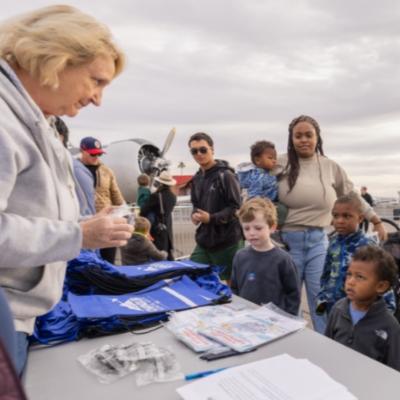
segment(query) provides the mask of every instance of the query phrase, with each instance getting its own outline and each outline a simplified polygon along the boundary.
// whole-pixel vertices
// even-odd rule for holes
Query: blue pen
[[[204,377],[221,371],[227,369],[227,367],[223,368],[221,368],[210,370],[194,373],[189,374],[185,375],[185,380],[187,380],[187,381],[196,379]]]

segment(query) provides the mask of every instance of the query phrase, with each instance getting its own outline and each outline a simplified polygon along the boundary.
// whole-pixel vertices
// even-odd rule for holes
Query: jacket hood
[[[27,126],[31,126],[34,123],[38,123],[42,120],[46,121],[43,114],[22,85],[15,73],[6,61],[0,58],[0,72],[6,79],[0,81],[0,91],[1,97],[8,105],[18,117],[21,120],[25,122]],[[30,108],[26,108],[26,102],[30,104]]]
[[[371,316],[380,315],[387,307],[386,303],[383,297],[379,296],[376,301],[372,304],[367,312],[368,315]],[[343,300],[338,302],[338,308],[340,311],[345,317],[349,319],[351,318],[349,308],[350,302],[348,298],[343,298]]]
[[[230,170],[233,173],[235,173],[235,171],[233,167],[231,167],[227,161],[218,159],[215,159],[216,163],[214,166],[209,169],[205,171],[204,175],[208,176],[220,171]],[[201,169],[200,168],[196,174],[197,175],[198,175],[202,173]]]

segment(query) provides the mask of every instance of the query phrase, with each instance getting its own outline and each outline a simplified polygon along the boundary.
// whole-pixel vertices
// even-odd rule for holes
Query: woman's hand
[[[82,233],[82,248],[95,249],[113,247],[118,247],[126,245],[128,240],[131,238],[133,230],[133,226],[127,223],[126,219],[122,217],[115,217],[108,215],[98,215],[98,214],[93,217],[80,222]]]
[[[373,223],[374,226],[373,231],[377,233],[380,241],[384,241],[387,240],[388,234],[387,236],[387,231],[386,231],[382,222],[383,221],[380,221],[378,222]]]

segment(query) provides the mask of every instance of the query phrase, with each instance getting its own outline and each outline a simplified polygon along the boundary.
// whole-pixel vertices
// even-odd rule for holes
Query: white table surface
[[[105,344],[129,343],[133,341],[151,341],[160,346],[167,346],[175,352],[185,374],[241,364],[285,353],[297,358],[306,358],[323,369],[334,379],[343,384],[356,396],[361,400],[389,400],[400,398],[400,373],[339,344],[307,328],[265,345],[254,352],[209,362],[200,360],[196,354],[180,342],[169,332],[164,328],[141,336],[127,333],[92,339],[87,339],[50,348],[32,349],[30,352],[24,382],[25,389],[30,400],[115,400],[119,399],[152,400],[158,399],[169,400],[180,398],[174,389],[185,384],[184,380],[165,383],[155,383],[142,387],[136,387],[134,373],[110,385],[98,383],[96,377],[83,368],[77,361],[77,357]]]

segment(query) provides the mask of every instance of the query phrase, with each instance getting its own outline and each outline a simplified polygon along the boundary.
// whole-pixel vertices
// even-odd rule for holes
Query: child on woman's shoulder
[[[365,235],[363,231],[358,228],[363,218],[361,199],[354,192],[337,199],[332,210],[332,223],[336,232],[331,238],[329,244],[323,272],[321,278],[321,289],[317,297],[317,307],[316,312],[321,315],[325,313],[329,313],[335,303],[342,298],[346,296],[344,286],[347,270],[353,253],[359,248],[367,245],[376,244],[374,239]],[[389,307],[394,310],[395,306],[395,299],[393,290],[384,295]]]
[[[246,162],[238,165],[237,173],[241,189],[247,189],[247,199],[250,199],[254,197],[261,197],[270,199],[272,201],[276,201],[278,194],[277,178],[270,173],[276,164],[277,158],[277,153],[274,144],[268,141],[258,141],[251,146],[251,163]]]
[[[238,212],[238,216],[246,239],[250,245],[238,251],[234,257],[231,284],[232,291],[241,297],[258,304],[272,302],[282,309],[294,315],[298,312],[300,301],[300,291],[296,268],[289,254],[273,245],[270,235],[275,229],[277,222],[276,209],[270,200],[259,198],[254,198],[244,203]]]
[[[121,255],[122,265],[137,265],[153,261],[161,260],[165,260],[168,256],[167,252],[158,250],[149,238],[151,225],[148,219],[143,217],[135,217],[135,230],[132,235],[131,239],[129,239],[127,245],[121,247]]]
[[[375,245],[360,247],[353,255],[352,260],[348,269],[345,284],[345,290],[347,297],[338,301],[330,312],[325,335],[332,339],[395,369],[400,371],[400,325],[388,309],[382,296],[386,292],[393,286],[398,277],[398,268],[392,256],[382,249]]]

